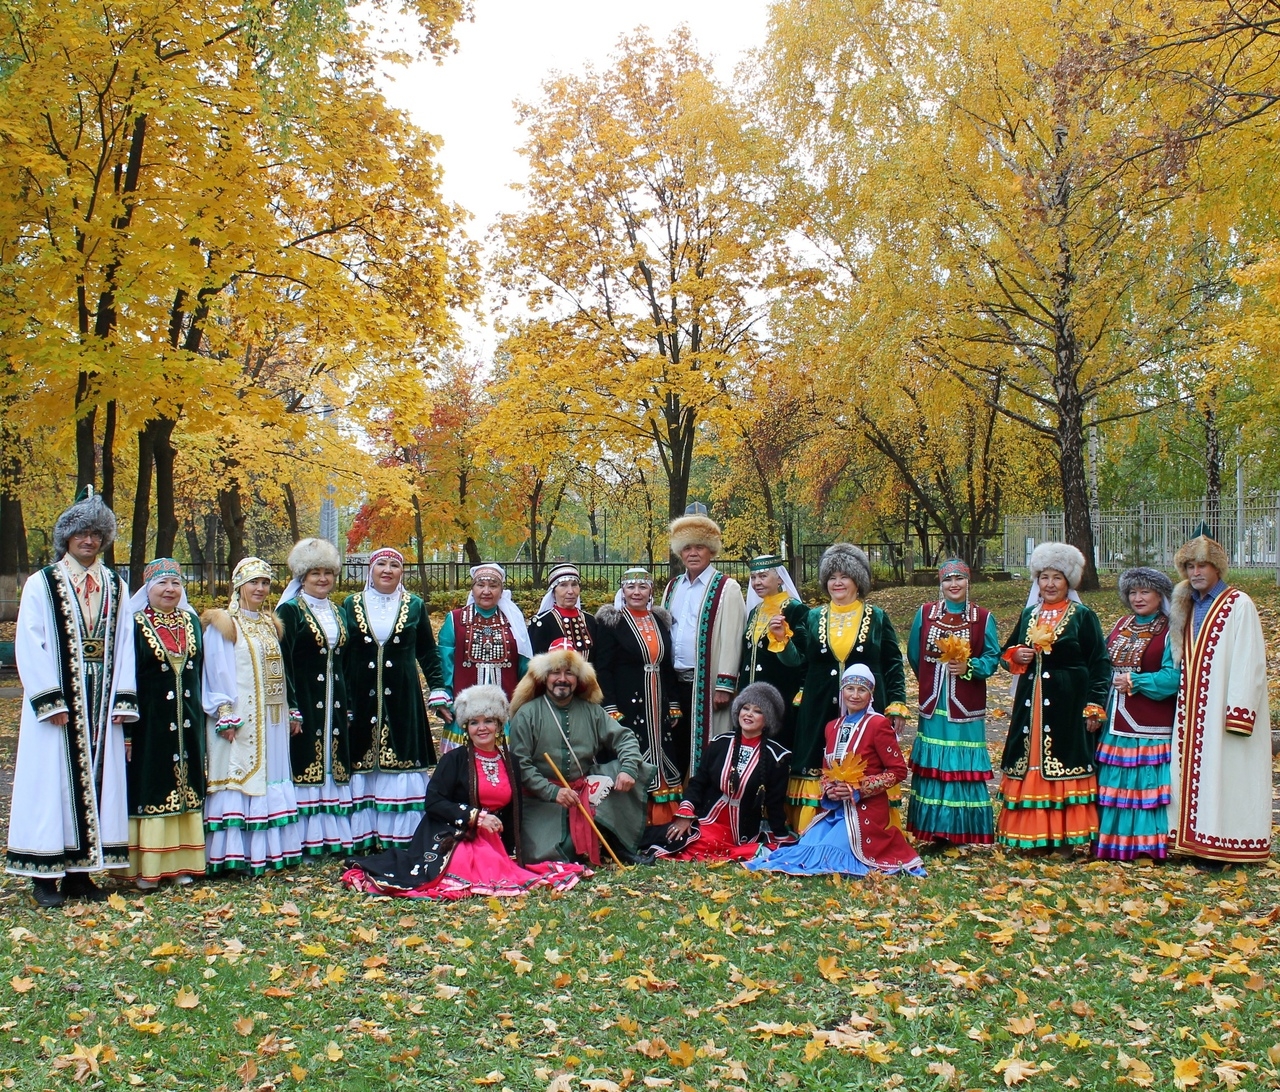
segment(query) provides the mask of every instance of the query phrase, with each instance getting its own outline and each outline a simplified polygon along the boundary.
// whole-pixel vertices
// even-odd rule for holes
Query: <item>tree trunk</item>
[[[165,416],[150,422],[153,432],[153,457],[155,462],[157,531],[156,536],[156,556],[172,558],[179,528],[176,512],[176,501],[174,475],[176,452],[171,443],[172,434],[176,426],[176,420]]]
[[[1064,537],[1068,543],[1078,548],[1084,556],[1085,566],[1080,588],[1084,590],[1097,590],[1099,584],[1095,560],[1095,546],[1085,469],[1085,440],[1083,418],[1083,402],[1073,390],[1059,393],[1058,408],[1059,413],[1058,438],[1064,513]]]
[[[114,511],[115,479],[114,442],[116,432],[117,412],[117,402],[113,399],[106,404],[104,418],[104,431],[102,449],[102,498],[107,507]],[[106,546],[103,557],[104,563],[108,568],[114,569],[116,563],[115,554],[115,546],[114,541]]]
[[[227,563],[229,571],[247,555],[245,548],[245,514],[241,495],[238,485],[234,482],[218,492],[218,500],[220,521],[227,537],[228,546]]]
[[[76,496],[84,487],[96,485],[97,468],[95,438],[96,416],[96,407],[91,406],[81,414],[80,409],[88,397],[92,378],[87,372],[80,372],[78,377],[75,404],[77,414],[75,429],[77,468]]]
[[[191,561],[199,575],[197,579],[202,586],[207,585],[207,577],[205,571],[206,559],[201,541],[192,517],[188,516],[184,526],[184,534],[188,551]]]
[[[285,510],[289,522],[291,541],[298,542],[302,538],[299,527],[296,499],[290,483],[282,483],[282,488]]]
[[[15,485],[9,483],[0,493],[0,621],[9,622],[16,620],[19,602],[21,581],[26,569],[25,529],[21,501],[17,494]]]
[[[1223,445],[1215,407],[1206,404],[1201,411],[1205,433],[1204,459],[1206,484],[1205,489],[1205,518],[1212,538],[1221,542],[1221,505],[1223,458]]]
[[[594,562],[601,562],[597,509],[593,506],[588,509],[588,516],[590,536],[592,547],[592,556]]]
[[[132,519],[131,523],[130,572],[129,578],[130,586],[135,588],[140,586],[146,561],[154,455],[153,437],[149,423],[137,433],[138,459],[138,468]]]
[[[421,508],[418,496],[415,492],[411,497],[414,511],[414,518],[417,562],[420,584],[419,594],[429,604],[427,581],[425,566],[424,532]]]

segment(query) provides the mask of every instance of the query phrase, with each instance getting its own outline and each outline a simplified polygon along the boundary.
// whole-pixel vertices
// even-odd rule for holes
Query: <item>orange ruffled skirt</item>
[[[1096,774],[1064,780],[1045,780],[1038,766],[1030,767],[1023,778],[1015,778],[1005,774],[1000,791],[1002,806],[997,825],[997,843],[1017,849],[1054,848],[1062,846],[1087,845],[1095,839],[1099,830]],[[1038,763],[1041,753],[1041,736],[1040,701],[1034,701],[1028,752]]]

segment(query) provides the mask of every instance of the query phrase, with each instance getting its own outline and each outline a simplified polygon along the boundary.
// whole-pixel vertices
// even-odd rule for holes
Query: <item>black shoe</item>
[[[98,888],[86,873],[68,873],[63,879],[61,887],[61,894],[67,898],[77,898],[96,903],[106,901],[107,893]]]
[[[615,848],[618,858],[626,865],[633,865],[646,866],[656,864],[657,858],[654,854],[633,852],[624,848]]]
[[[1223,871],[1227,868],[1227,862],[1198,857],[1192,859],[1193,866],[1199,871],[1207,873],[1219,873]]]
[[[59,892],[57,881],[53,879],[33,879],[33,896],[37,905],[43,909],[62,907],[66,900],[64,895]]]

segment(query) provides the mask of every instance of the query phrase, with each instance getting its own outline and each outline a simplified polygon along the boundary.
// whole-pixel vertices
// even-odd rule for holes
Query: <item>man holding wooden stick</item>
[[[567,641],[556,641],[548,652],[533,658],[513,697],[509,729],[511,750],[518,764],[525,796],[522,836],[526,861],[586,859],[599,864],[602,837],[614,858],[628,864],[640,862],[635,850],[645,825],[647,797],[645,787],[654,773],[643,761],[635,734],[608,716],[601,706],[602,695],[593,669]]]

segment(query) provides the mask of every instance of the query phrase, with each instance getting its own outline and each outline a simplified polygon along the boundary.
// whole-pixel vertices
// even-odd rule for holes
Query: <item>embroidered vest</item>
[[[1134,615],[1121,618],[1116,624],[1107,640],[1109,654],[1114,672],[1154,672],[1160,669],[1168,636],[1168,619],[1159,614],[1149,623],[1136,623]],[[1176,694],[1165,699],[1154,699],[1138,693],[1126,695],[1115,692],[1115,713],[1110,727],[1116,734],[1169,737],[1172,732],[1176,706]]]
[[[514,635],[507,620],[499,609],[491,618],[484,618],[472,604],[452,611],[455,634],[455,663],[453,687],[455,695],[468,687],[482,683],[498,685],[509,698],[519,681],[517,672],[518,656]]]
[[[986,713],[986,680],[962,679],[950,674],[941,661],[938,641],[947,635],[967,638],[972,658],[983,654],[988,611],[970,603],[964,612],[948,612],[941,602],[924,604],[920,637],[920,661],[918,673],[921,715],[932,716],[946,686],[948,719],[959,724],[982,720]]]

